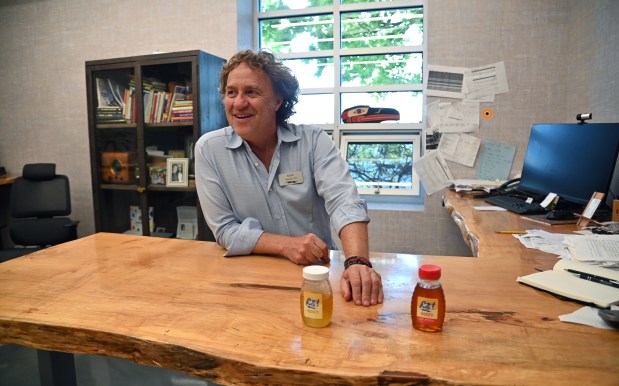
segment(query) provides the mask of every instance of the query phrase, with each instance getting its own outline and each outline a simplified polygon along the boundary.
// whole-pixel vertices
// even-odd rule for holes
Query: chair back
[[[69,180],[66,176],[55,174],[55,164],[42,163],[38,164],[28,164],[24,166],[22,176],[15,179],[12,188],[10,202],[10,212],[15,221],[11,224],[10,234],[14,243],[21,245],[36,245],[40,246],[53,245],[76,239],[77,235],[75,223],[69,218],[54,216],[68,216],[71,212],[71,206]]]

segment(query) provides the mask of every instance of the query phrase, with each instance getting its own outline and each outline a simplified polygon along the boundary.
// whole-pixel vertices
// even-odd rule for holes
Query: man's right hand
[[[274,254],[284,256],[293,262],[300,265],[307,265],[317,263],[327,263],[330,261],[328,245],[318,237],[311,233],[301,236],[287,236],[264,232],[259,239],[252,253],[259,254]]]

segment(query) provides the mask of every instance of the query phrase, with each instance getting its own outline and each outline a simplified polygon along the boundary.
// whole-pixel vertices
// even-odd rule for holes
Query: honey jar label
[[[422,318],[431,319],[435,320],[438,319],[438,308],[439,310],[438,304],[439,300],[435,298],[431,298],[419,297],[417,303],[417,316]]]
[[[304,316],[307,318],[316,319],[323,319],[323,298],[321,293],[304,292],[303,297],[304,306],[303,307]]]

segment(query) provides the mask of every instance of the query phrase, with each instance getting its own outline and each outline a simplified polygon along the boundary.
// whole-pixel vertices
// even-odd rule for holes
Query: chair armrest
[[[77,227],[77,225],[78,225],[80,221],[71,221],[71,222],[64,225],[66,227]]]

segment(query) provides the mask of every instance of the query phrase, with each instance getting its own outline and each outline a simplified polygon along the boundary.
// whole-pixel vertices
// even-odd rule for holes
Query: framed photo
[[[167,161],[166,182],[166,186],[171,187],[187,187],[189,179],[188,177],[189,167],[189,162],[188,158],[168,158]]]

